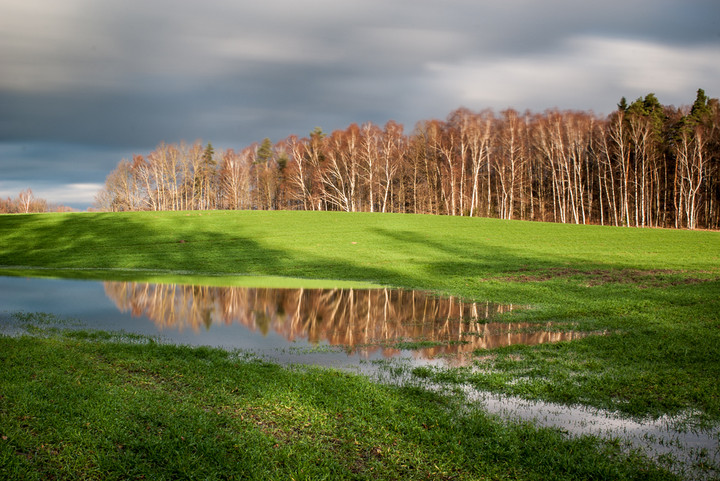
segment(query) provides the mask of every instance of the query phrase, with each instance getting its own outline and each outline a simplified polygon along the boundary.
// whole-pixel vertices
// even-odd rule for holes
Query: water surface
[[[572,340],[589,334],[564,330],[558,325],[502,322],[498,317],[519,307],[485,302],[469,302],[453,297],[445,298],[418,291],[387,289],[286,289],[203,286],[0,277],[0,333],[13,325],[12,312],[45,312],[80,321],[81,327],[157,336],[168,342],[248,350],[279,363],[299,363],[351,368],[377,376],[376,361],[385,360],[405,366],[464,364],[472,351],[516,344],[534,344]],[[536,424],[557,427],[573,434],[592,434],[610,437],[619,436],[654,457],[670,454],[682,464],[682,474],[690,479],[710,478],[717,474],[719,428],[688,432],[664,420],[637,422],[596,410],[525,401],[521,399],[478,392],[470,389],[466,394],[484,405],[487,410],[507,418],[531,420]],[[707,471],[693,470],[699,452],[717,467]]]
[[[59,316],[81,320],[84,327],[105,330],[118,330],[160,337],[171,342],[255,351],[280,361],[289,361],[300,351],[309,362],[325,364],[318,357],[328,358],[327,364],[336,365],[339,358],[368,359],[410,357],[420,362],[440,359],[453,364],[462,363],[472,351],[516,344],[532,344],[573,340],[586,334],[559,329],[556,325],[500,322],[497,317],[518,307],[487,302],[467,302],[459,298],[435,296],[426,292],[385,288],[377,289],[291,289],[203,286],[125,282],[105,282],[28,278],[0,277],[0,311],[50,312]]]

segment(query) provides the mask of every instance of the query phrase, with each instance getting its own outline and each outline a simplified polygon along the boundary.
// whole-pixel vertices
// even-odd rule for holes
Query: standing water
[[[382,369],[373,368],[376,362],[383,361],[405,366],[404,373],[419,365],[454,366],[471,363],[473,351],[517,344],[529,345],[578,339],[590,333],[568,331],[557,325],[501,322],[498,317],[518,307],[485,302],[466,302],[457,298],[443,298],[425,292],[393,289],[289,289],[199,286],[118,282],[100,282],[0,277],[0,334],[18,327],[12,316],[17,312],[49,312],[61,318],[77,320],[85,328],[134,333],[158,337],[167,342],[210,346],[249,351],[274,362],[313,364],[341,368],[353,368],[382,380]],[[697,469],[700,462],[716,467],[720,462],[718,429],[691,429],[682,420],[664,419],[639,422],[602,411],[536,402],[467,389],[465,394],[489,411],[508,419],[530,420],[538,425],[556,427],[575,435],[587,434],[619,438],[661,460],[668,457],[674,458],[673,466],[691,479],[713,478],[718,471]]]

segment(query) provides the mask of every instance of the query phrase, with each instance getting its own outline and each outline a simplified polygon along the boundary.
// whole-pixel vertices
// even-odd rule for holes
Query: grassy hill
[[[258,282],[280,286],[384,285],[424,289],[463,297],[529,306],[506,315],[506,321],[552,322],[557,329],[604,333],[569,342],[531,346],[514,346],[476,353],[475,368],[416,369],[414,375],[449,384],[463,381],[482,389],[559,402],[605,407],[635,416],[692,413],[692,417],[718,422],[720,413],[720,233],[565,225],[435,216],[296,212],[210,212],[66,214],[0,216],[0,274],[240,285]],[[40,339],[0,338],[0,417],[0,473],[12,477],[77,476],[95,479],[109,473],[121,478],[162,473],[168,479],[187,472],[200,477],[227,477],[384,479],[437,477],[451,479],[668,479],[634,459],[587,439],[565,443],[557,434],[524,426],[504,426],[475,411],[461,413],[447,400],[412,389],[396,390],[332,372],[290,372],[266,364],[244,363],[217,351],[155,346],[132,346],[107,343],[97,334],[88,345],[79,337]],[[87,433],[74,424],[82,417],[93,429]],[[100,392],[114,393],[111,398],[96,398]]]
[[[271,276],[262,281],[271,284],[352,285],[365,286],[374,284],[425,289],[472,299],[521,304],[534,307],[511,315],[517,321],[557,322],[558,328],[611,333],[575,342],[531,347],[519,346],[501,349],[485,361],[495,374],[457,373],[460,378],[486,388],[563,402],[581,402],[637,414],[661,414],[696,408],[712,418],[720,418],[720,276],[720,233],[716,232],[567,225],[474,218],[389,214],[310,212],[212,211],[26,215],[0,216],[0,273],[11,275],[37,275],[84,278],[200,282],[234,285],[256,281],[246,275]]]
[[[134,278],[138,269],[164,274],[178,272],[185,275],[252,274],[355,280],[474,293],[478,288],[468,289],[459,280],[482,282],[489,278],[521,272],[534,272],[554,269],[605,270],[634,269],[650,271],[717,271],[720,260],[720,233],[714,232],[584,226],[459,217],[389,214],[275,211],[212,211],[208,212],[145,212],[102,214],[48,214],[0,216],[0,266],[11,266],[107,270],[122,278],[124,268]],[[74,275],[94,277],[92,270]]]

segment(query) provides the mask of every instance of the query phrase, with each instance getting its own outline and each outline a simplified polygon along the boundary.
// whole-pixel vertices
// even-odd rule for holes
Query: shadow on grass
[[[461,409],[448,398],[414,387],[394,388],[373,384],[361,377],[317,369],[291,371],[261,362],[235,362],[220,350],[155,345],[126,345],[102,342],[86,343],[73,339],[0,338],[0,360],[7,369],[0,371],[0,419],[3,429],[0,444],[0,475],[7,479],[72,479],[81,477],[191,479],[603,479],[673,479],[634,453],[623,455],[621,445],[602,444],[591,438],[567,439],[558,431],[534,428],[527,424],[504,424],[475,409]]]
[[[574,352],[603,366],[605,377],[622,374],[622,381],[602,384],[608,399],[665,398],[664,410],[696,406],[716,416],[720,409],[717,383],[718,363],[718,328],[718,309],[705,307],[720,296],[720,281],[711,281],[695,286],[641,289],[636,286],[610,285],[591,287],[583,285],[582,275],[537,282],[515,282],[503,280],[501,276],[527,269],[535,272],[565,266],[582,269],[615,269],[630,266],[609,256],[606,263],[601,263],[598,256],[565,255],[533,250],[534,255],[524,255],[521,242],[509,242],[510,248],[500,245],[501,237],[489,242],[476,235],[481,230],[454,231],[445,236],[436,218],[428,220],[436,231],[425,231],[427,223],[398,217],[382,218],[382,227],[369,227],[355,255],[343,250],[351,239],[342,239],[342,246],[332,234],[333,224],[340,216],[325,215],[315,224],[308,215],[298,217],[294,226],[283,231],[277,228],[252,229],[259,216],[248,215],[236,222],[195,222],[195,217],[208,213],[154,213],[9,216],[0,217],[0,266],[34,266],[61,270],[62,277],[125,280],[136,280],[170,272],[191,277],[208,273],[216,275],[262,275],[368,281],[393,286],[449,292],[472,299],[514,303],[536,303],[546,306],[538,316],[565,321],[587,322],[587,326],[624,330],[620,335],[578,341]],[[336,244],[314,248],[307,239],[295,241],[292,236],[309,237],[306,229],[322,229],[317,243]],[[533,348],[548,359],[557,346]],[[269,222],[280,222],[288,218],[279,215],[265,218]],[[590,379],[583,384],[587,392],[597,389]],[[277,236],[280,231],[288,238],[265,239],[264,235]],[[555,384],[560,387],[566,381],[560,372]],[[521,316],[538,320],[542,319],[529,312]],[[568,370],[583,372],[582,365]],[[668,379],[676,379],[677,387],[671,386]],[[410,228],[391,228],[409,224]]]
[[[5,244],[0,250],[0,265],[7,272],[23,272],[15,267],[31,271],[62,271],[61,277],[110,280],[131,280],[154,274],[196,275],[201,274],[249,274],[258,273],[257,265],[263,264],[265,272],[275,272],[278,261],[284,256],[283,252],[264,247],[256,240],[244,235],[240,231],[222,232],[198,229],[196,223],[189,224],[188,228],[165,225],[162,218],[146,213],[140,215],[126,214],[105,214],[53,216],[4,216],[0,222],[0,236]]]
[[[637,273],[634,279],[624,280],[623,270],[627,270],[629,266],[610,257],[604,262],[585,261],[569,256],[556,255],[542,257],[525,254],[517,248],[503,247],[476,239],[457,239],[450,237],[439,242],[436,236],[426,235],[417,231],[374,228],[373,233],[398,245],[403,245],[406,251],[415,253],[420,273],[406,280],[412,282],[461,286],[467,281],[477,282],[494,281],[503,285],[503,291],[534,297],[532,292],[540,293],[545,301],[573,298],[595,300],[611,297],[615,303],[640,299],[670,305],[678,305],[685,299],[687,303],[702,303],[720,293],[720,279],[715,273],[704,279],[690,278],[680,272],[665,271],[643,277],[643,271],[630,269],[631,273]],[[554,289],[549,290],[538,289],[541,285],[555,286],[562,285],[562,290]],[[645,278],[655,283],[652,289],[642,283]]]
[[[198,276],[226,276],[249,275],[366,281],[395,286],[423,285],[429,287],[427,283],[391,268],[364,265],[359,258],[357,262],[320,254],[294,251],[290,245],[287,249],[268,246],[262,236],[245,234],[248,228],[247,220],[227,224],[228,229],[220,229],[224,224],[203,223],[196,218],[204,213],[164,213],[157,215],[148,212],[131,213],[56,215],[21,215],[0,217],[0,238],[4,244],[0,249],[0,272],[9,275],[39,275],[51,277],[104,280],[146,280],[153,277],[171,275],[187,277],[189,281]],[[181,222],[185,216],[189,217],[187,224]]]

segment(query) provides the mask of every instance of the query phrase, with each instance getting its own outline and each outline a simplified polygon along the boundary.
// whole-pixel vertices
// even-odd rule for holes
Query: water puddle
[[[193,286],[118,282],[104,282],[106,296],[113,301],[120,312],[128,312],[135,317],[146,317],[160,330],[190,331],[196,333],[212,330],[220,326],[234,326],[266,337],[271,333],[289,344],[301,340],[315,346],[341,346],[349,353],[369,354],[380,351],[384,357],[392,357],[411,349],[420,357],[428,359],[440,357],[457,360],[477,349],[487,349],[514,344],[535,344],[576,339],[587,333],[558,330],[553,324],[505,323],[488,321],[501,314],[513,310],[514,306],[491,303],[466,302],[457,298],[445,298],[418,291],[390,289],[291,289]]]
[[[534,344],[572,340],[589,335],[561,325],[500,322],[497,317],[520,307],[486,302],[469,302],[453,297],[440,297],[426,292],[386,288],[370,289],[337,288],[331,289],[221,287],[127,282],[104,282],[30,278],[0,277],[0,311],[50,312],[60,317],[78,319],[86,328],[134,333],[159,337],[168,342],[248,350],[278,362],[303,362],[335,367],[354,364],[361,359],[411,358],[418,362],[434,360],[450,365],[463,364],[473,351],[517,344]]]
[[[531,400],[479,390],[467,384],[456,384],[448,385],[417,378],[412,375],[414,364],[403,364],[403,360],[385,361],[375,361],[363,364],[359,371],[377,382],[398,385],[413,385],[440,393],[459,392],[467,404],[480,406],[482,410],[510,422],[529,422],[536,426],[558,429],[567,435],[576,437],[589,435],[615,441],[627,451],[639,450],[659,464],[683,479],[698,481],[720,479],[720,425],[700,425],[696,420],[697,413],[688,412],[674,417],[664,416],[657,419],[633,419],[615,412],[579,405],[567,405]],[[426,361],[426,365],[438,365],[430,361]]]
[[[633,420],[614,413],[583,406],[571,406],[527,400],[478,391],[468,386],[462,386],[467,398],[480,403],[486,411],[496,414],[504,419],[527,421],[537,426],[557,428],[573,436],[589,435],[618,440],[629,448],[641,450],[657,462],[683,478],[695,481],[717,479],[720,474],[720,426],[708,428],[693,425],[692,415],[672,417],[667,416],[656,419]]]
[[[61,318],[78,320],[81,328],[118,331],[155,337],[167,342],[238,349],[280,364],[310,364],[355,370],[382,381],[384,365],[406,381],[413,367],[460,365],[471,359],[472,351],[516,344],[528,345],[573,340],[595,333],[577,332],[564,325],[501,322],[497,317],[520,307],[486,302],[466,302],[458,298],[444,298],[418,291],[387,289],[287,289],[203,286],[0,277],[0,333],[13,333],[12,312],[49,312]],[[517,398],[493,395],[465,387],[465,396],[506,419],[528,420],[538,425],[560,428],[573,435],[589,434],[621,439],[645,451],[660,462],[672,458],[671,466],[689,479],[709,479],[718,474],[720,429],[707,430],[686,428],[690,424],[671,419],[637,422],[608,413],[586,408],[530,402]],[[702,465],[716,466],[704,471]]]

